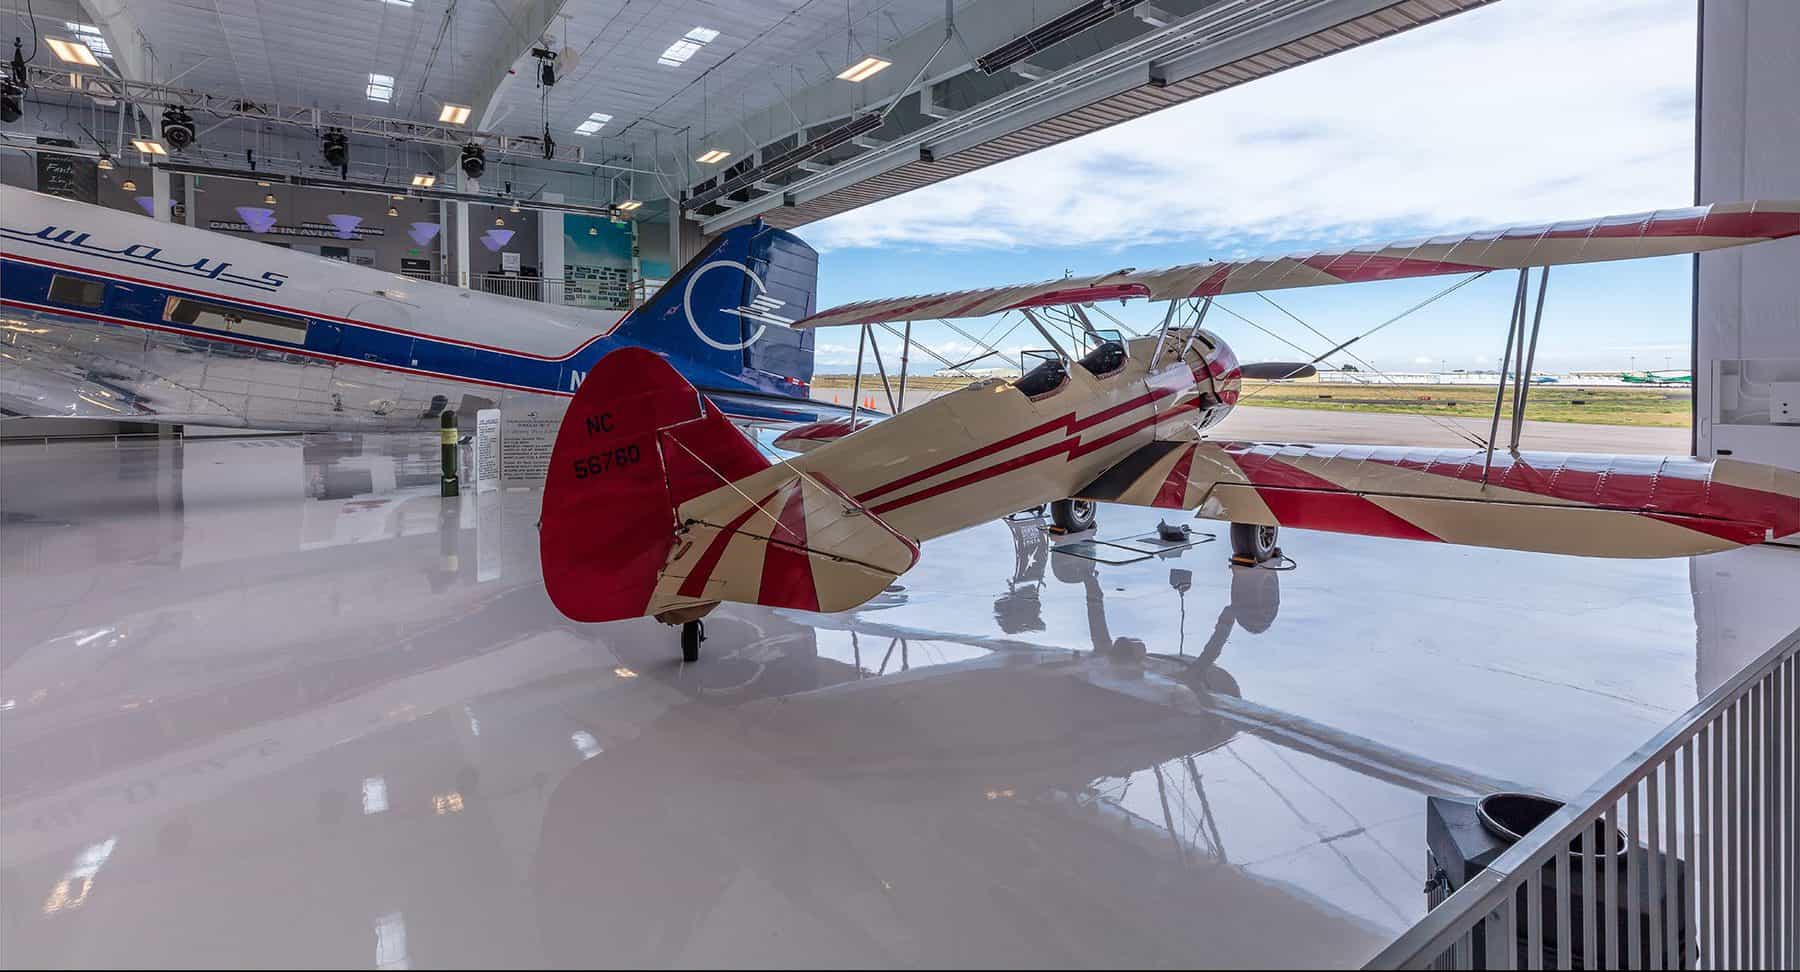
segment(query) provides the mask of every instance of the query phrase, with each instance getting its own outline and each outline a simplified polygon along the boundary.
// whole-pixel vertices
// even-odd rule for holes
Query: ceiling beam
[[[498,122],[497,108],[505,92],[516,83],[533,84],[536,79],[529,72],[511,73],[515,63],[529,55],[566,5],[567,0],[524,0],[513,5],[507,28],[492,39],[491,43],[475,60],[475,76],[483,80],[471,99],[473,128],[485,131]]]

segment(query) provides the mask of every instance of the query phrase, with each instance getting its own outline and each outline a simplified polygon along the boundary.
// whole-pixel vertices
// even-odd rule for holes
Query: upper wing
[[[1226,263],[1209,262],[1141,272],[1124,270],[1092,278],[1078,278],[956,292],[863,301],[827,309],[794,323],[799,328],[909,320],[980,317],[1013,309],[1131,298],[1163,300],[1411,277],[1617,260],[1696,252],[1800,235],[1800,200],[1741,202],[1435,237],[1429,239]]]
[[[1197,511],[1201,516],[1238,522],[1460,544],[1603,557],[1668,557],[1712,552],[1800,531],[1800,472],[1741,461],[1635,456],[1496,452],[1485,484],[1482,450],[1401,448],[1348,445],[1291,445],[1207,440],[1198,442],[1153,442],[1121,461],[1080,492],[1080,498]]]

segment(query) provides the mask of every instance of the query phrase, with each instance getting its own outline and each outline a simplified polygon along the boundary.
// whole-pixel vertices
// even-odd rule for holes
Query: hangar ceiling
[[[469,131],[535,137],[547,128],[560,149],[557,161],[532,163],[544,186],[578,201],[648,200],[638,218],[655,218],[676,199],[708,234],[757,215],[783,227],[797,226],[1460,12],[1492,0],[700,0],[131,0],[38,0],[40,30],[65,36],[63,17],[97,25],[116,54],[108,64],[122,76],[242,99],[436,123],[445,104],[470,107]],[[1031,31],[1087,11],[1093,24],[992,73],[976,67],[977,58]],[[219,147],[239,157],[254,124],[203,121],[202,153]],[[820,141],[854,118],[868,129],[814,156],[770,167],[779,157]],[[532,49],[540,46],[577,55],[552,87],[541,86]],[[287,132],[297,164],[321,165],[311,132]],[[858,84],[836,76],[870,54],[892,63]],[[696,161],[708,151],[723,154],[715,164]],[[597,176],[629,177],[629,189]],[[437,150],[447,171],[455,153]]]

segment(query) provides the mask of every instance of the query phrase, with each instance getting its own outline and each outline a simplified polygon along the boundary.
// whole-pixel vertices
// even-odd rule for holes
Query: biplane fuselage
[[[1155,363],[1156,337],[1129,339],[1110,369],[1092,370],[1086,363],[1105,351],[1062,367],[1060,380],[1048,384],[1041,369],[1016,381],[987,379],[938,397],[800,456],[792,465],[835,484],[895,530],[916,540],[928,540],[1021,509],[1073,496],[1125,458],[1154,440],[1188,442],[1224,418],[1239,395],[1238,362],[1229,347],[1213,334],[1172,329]]]

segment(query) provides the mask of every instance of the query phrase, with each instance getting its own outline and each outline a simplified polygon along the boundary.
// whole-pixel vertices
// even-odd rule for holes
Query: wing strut
[[[1520,268],[1505,348],[1500,360],[1500,369],[1489,435],[1485,450],[1481,482],[1485,485],[1489,479],[1509,372],[1512,367],[1513,397],[1508,452],[1516,457],[1518,453],[1531,374],[1535,364],[1535,351],[1541,327],[1548,273],[1548,265],[1541,270],[1529,340],[1526,334],[1526,315],[1529,292],[1528,268]]]

